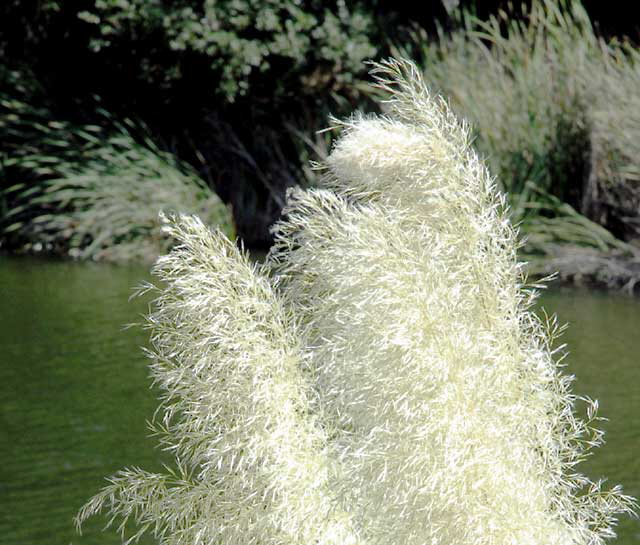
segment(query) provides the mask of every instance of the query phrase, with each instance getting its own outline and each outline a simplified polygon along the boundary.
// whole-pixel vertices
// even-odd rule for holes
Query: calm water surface
[[[105,519],[89,520],[81,537],[74,530],[72,518],[83,503],[103,485],[105,477],[126,466],[138,465],[152,471],[160,469],[164,460],[147,431],[146,421],[152,417],[157,393],[150,389],[145,359],[139,347],[147,344],[147,333],[137,328],[123,329],[123,325],[140,321],[140,315],[147,311],[148,300],[128,300],[134,286],[149,278],[146,268],[110,266],[0,257],[0,542],[4,545],[113,545],[121,543],[115,531],[101,532]],[[626,493],[640,495],[640,300],[576,290],[556,290],[545,293],[540,304],[571,324],[563,340],[569,345],[568,372],[578,375],[575,392],[599,398],[602,415],[611,419],[604,423],[607,442],[582,469],[593,476],[609,476],[611,483],[624,483]],[[640,522],[624,518],[619,530],[618,545],[640,544]]]

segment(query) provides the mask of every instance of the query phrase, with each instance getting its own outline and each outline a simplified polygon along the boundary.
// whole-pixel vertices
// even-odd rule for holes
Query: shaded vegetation
[[[13,70],[33,73],[38,84],[29,87],[27,102],[50,108],[55,119],[67,119],[77,123],[94,122],[92,95],[100,95],[104,107],[117,118],[142,119],[151,131],[196,168],[211,187],[232,207],[238,233],[249,246],[267,246],[272,242],[268,227],[279,217],[287,188],[305,178],[305,156],[311,151],[302,142],[327,124],[327,114],[350,111],[365,99],[360,88],[365,58],[388,55],[390,39],[401,37],[412,23],[412,6],[385,7],[380,2],[354,2],[280,1],[258,4],[239,0],[219,2],[184,0],[179,2],[84,0],[63,3],[58,1],[26,2],[11,0],[0,6],[0,53]],[[442,5],[436,3],[426,11],[431,17],[447,15]]]
[[[640,239],[640,93],[640,53],[627,42],[607,41],[597,36],[587,13],[579,2],[540,0],[516,17],[513,13],[503,12],[484,21],[463,12],[460,16],[460,29],[448,34],[442,32],[439,41],[429,41],[424,34],[417,33],[414,42],[419,50],[426,78],[449,98],[453,108],[471,122],[476,132],[475,145],[486,158],[498,181],[510,195],[513,217],[528,238],[524,249],[531,259],[557,253],[559,246],[589,247],[605,255],[612,249],[631,258],[639,251],[628,243]]]
[[[4,158],[0,181],[0,210],[5,226],[35,215],[34,211],[7,212],[25,204],[25,194],[7,188],[24,182],[23,191],[43,192],[27,185],[61,177],[36,173],[37,155],[63,157],[71,169],[68,151],[87,145],[65,128],[43,138],[58,140],[52,149],[34,150],[30,139],[43,137],[36,125],[102,126],[107,149],[111,129],[95,106],[110,112],[115,120],[138,119],[149,129],[132,131],[136,143],[152,138],[189,165],[231,210],[237,234],[248,247],[267,249],[273,241],[269,228],[279,218],[289,187],[315,185],[317,178],[308,161],[325,159],[332,145],[332,132],[316,133],[327,126],[331,114],[340,116],[355,109],[377,112],[376,92],[363,81],[364,60],[396,54],[420,59],[428,81],[449,97],[453,108],[476,127],[475,144],[510,197],[514,219],[529,239],[525,251],[534,271],[547,270],[548,258],[573,246],[596,251],[602,260],[614,255],[623,260],[636,260],[640,228],[640,168],[637,161],[640,125],[638,52],[628,40],[614,37],[617,29],[638,36],[623,6],[616,11],[617,19],[594,2],[536,0],[514,10],[505,2],[436,2],[418,15],[409,3],[284,1],[257,4],[243,0],[207,1],[77,0],[63,4],[59,1],[23,2],[11,0],[0,6],[0,49],[6,64],[0,67],[0,81],[6,101],[18,100],[43,113],[30,129],[28,114],[14,132],[15,120],[0,126],[0,156]],[[14,234],[1,239],[4,249],[24,247],[22,239]]]
[[[50,112],[34,108],[24,102],[6,97],[0,100],[0,126],[13,137],[13,147],[2,162],[4,170],[11,173],[18,182],[6,188],[2,195],[7,209],[0,221],[4,236],[10,246],[23,251],[52,252],[85,259],[119,261],[138,260],[151,261],[170,248],[172,241],[161,233],[158,211],[195,213],[211,224],[217,225],[231,236],[232,228],[228,210],[192,168],[160,149],[149,137],[145,128],[128,121],[116,123],[104,113],[103,120],[111,129],[96,125],[75,126],[69,123],[52,121]]]

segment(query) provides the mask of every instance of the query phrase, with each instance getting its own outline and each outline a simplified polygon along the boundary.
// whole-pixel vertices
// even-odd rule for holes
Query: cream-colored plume
[[[106,505],[117,518],[135,517],[142,530],[153,530],[162,544],[257,545],[598,545],[611,535],[616,513],[632,510],[634,501],[615,488],[605,491],[573,468],[600,439],[592,404],[585,422],[576,416],[569,378],[562,374],[551,347],[556,323],[543,324],[530,309],[534,295],[524,286],[516,256],[517,238],[491,176],[471,148],[469,129],[454,118],[443,100],[431,96],[411,63],[390,61],[373,69],[379,85],[390,93],[387,115],[370,118],[359,116],[342,123],[343,132],[328,160],[325,188],[291,194],[287,217],[276,227],[277,243],[265,266],[252,266],[231,243],[192,218],[171,219],[169,230],[182,244],[158,263],[155,271],[166,284],[149,319],[154,347],[152,373],[164,392],[164,445],[176,454],[178,471],[172,476],[150,475],[138,470],[123,472],[81,511],[80,520]]]
[[[473,151],[467,126],[457,121],[441,98],[431,96],[414,67],[409,62],[388,62],[374,68],[380,86],[390,92],[387,115],[373,118],[356,117],[343,123],[343,132],[329,158],[326,189],[294,194],[286,219],[278,228],[278,244],[273,259],[283,296],[304,325],[307,345],[312,347],[312,367],[321,413],[339,431],[330,446],[344,473],[334,487],[358,513],[359,529],[368,542],[389,545],[447,544],[464,545],[496,544],[541,545],[594,544],[611,535],[612,514],[629,509],[632,501],[616,488],[606,492],[573,469],[601,436],[591,425],[596,413],[590,409],[587,423],[573,414],[574,399],[551,349],[554,325],[548,328],[529,308],[533,300],[523,281],[516,255],[517,237],[491,176]]]
[[[148,318],[152,333],[151,374],[163,393],[162,418],[157,426],[166,449],[176,454],[176,472],[166,475],[150,474],[138,469],[121,471],[102,492],[92,499],[79,514],[78,522],[105,507],[124,524],[131,517],[139,527],[137,536],[148,530],[163,544],[178,545],[277,545],[311,543],[326,545],[350,545],[358,542],[346,514],[337,509],[333,491],[329,490],[325,432],[308,409],[309,386],[303,372],[305,355],[293,316],[279,301],[262,266],[254,265],[220,232],[211,232],[195,217],[168,218],[167,233],[181,243],[168,255],[160,258],[153,272],[166,284],[155,301],[155,310]]]

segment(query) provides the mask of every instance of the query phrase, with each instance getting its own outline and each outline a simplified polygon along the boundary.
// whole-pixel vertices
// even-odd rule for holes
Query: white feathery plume
[[[320,410],[337,431],[331,446],[345,473],[333,487],[354,506],[360,531],[368,543],[389,545],[446,544],[591,545],[613,535],[614,514],[630,510],[633,502],[616,488],[606,491],[572,469],[601,438],[592,426],[595,410],[584,423],[574,415],[569,378],[562,375],[551,347],[555,325],[547,328],[530,309],[533,294],[522,286],[522,273],[516,258],[517,234],[508,222],[505,204],[485,166],[471,148],[469,127],[454,118],[443,99],[431,97],[412,63],[391,60],[374,68],[379,85],[391,93],[386,116],[368,118],[357,116],[343,123],[343,133],[328,159],[326,189],[293,194],[286,218],[277,228],[278,243],[271,259],[283,296],[302,322],[312,358]]]
[[[612,535],[617,513],[632,512],[635,502],[617,487],[607,490],[576,472],[575,467],[602,438],[594,427],[596,403],[590,401],[586,421],[576,415],[569,377],[563,375],[552,345],[559,328],[553,319],[544,324],[530,309],[535,293],[525,286],[517,256],[517,234],[508,221],[504,201],[484,165],[471,148],[469,127],[455,119],[442,99],[431,96],[411,62],[389,61],[373,67],[379,85],[390,93],[387,115],[368,118],[359,115],[342,123],[343,133],[328,159],[325,188],[291,193],[286,218],[276,227],[277,243],[265,266],[253,265],[223,235],[211,232],[193,217],[170,218],[167,229],[181,244],[158,262],[154,272],[165,282],[148,323],[152,332],[152,374],[164,392],[162,430],[164,446],[176,455],[176,471],[159,476],[136,469],[123,471],[79,513],[79,521],[105,507],[124,524],[131,517],[142,531],[151,531],[162,545],[600,545]]]
[[[337,510],[328,486],[329,468],[325,451],[326,437],[315,416],[309,413],[308,389],[303,362],[305,358],[293,316],[280,304],[261,265],[254,265],[220,232],[211,232],[194,216],[171,217],[165,231],[180,244],[168,255],[160,258],[153,271],[166,285],[155,302],[155,309],[148,319],[152,333],[151,374],[163,392],[163,419],[158,425],[165,448],[175,453],[177,468],[168,475],[150,474],[138,469],[121,471],[79,514],[78,523],[105,507],[122,522],[120,528],[124,532],[127,519],[132,518],[140,530],[128,539],[134,540],[148,530],[163,544],[290,545],[306,543],[345,545],[358,543],[346,513]]]

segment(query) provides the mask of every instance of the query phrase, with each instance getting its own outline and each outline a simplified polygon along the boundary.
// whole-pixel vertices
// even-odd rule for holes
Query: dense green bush
[[[210,106],[214,100],[232,102],[244,95],[278,100],[321,91],[352,92],[346,89],[363,70],[363,61],[384,52],[387,32],[398,33],[392,26],[397,22],[410,24],[404,15],[392,11],[385,19],[377,13],[377,3],[334,1],[329,2],[281,0],[255,3],[244,0],[181,0],[169,3],[158,0],[80,0],[69,3],[50,1],[40,3],[38,10],[13,1],[0,8],[0,15],[4,20],[0,48],[9,59],[39,64],[38,57],[51,51],[67,52],[70,43],[74,48],[75,69],[89,69],[84,75],[92,80],[79,85],[108,85],[105,75],[135,80],[140,87],[133,91],[160,92],[164,101],[183,99],[186,83],[195,96],[208,96]],[[22,26],[26,32],[18,33],[10,24]],[[55,64],[63,65],[63,59],[49,58]],[[68,75],[75,81],[81,80],[69,71]],[[206,89],[196,89],[198,82]],[[56,78],[55,74],[45,74],[49,78]]]
[[[259,3],[242,0],[205,1],[182,0],[168,4],[159,0],[95,0],[92,7],[77,15],[92,27],[90,45],[91,51],[108,53],[123,43],[144,41],[153,36],[157,37],[158,48],[163,48],[169,62],[161,67],[154,65],[152,56],[142,52],[141,76],[150,81],[165,84],[182,77],[184,63],[192,56],[204,58],[214,73],[219,74],[219,85],[216,91],[229,101],[248,92],[251,78],[269,72],[274,97],[284,93],[290,81],[275,79],[273,75],[286,76],[295,71],[308,91],[324,83],[323,78],[334,74],[336,79],[332,84],[352,83],[353,75],[362,72],[362,60],[375,56],[379,48],[370,41],[375,28],[372,13],[359,2],[348,5],[344,0],[329,2],[294,2],[290,0],[275,0]],[[327,75],[323,74],[323,67],[332,67]]]

